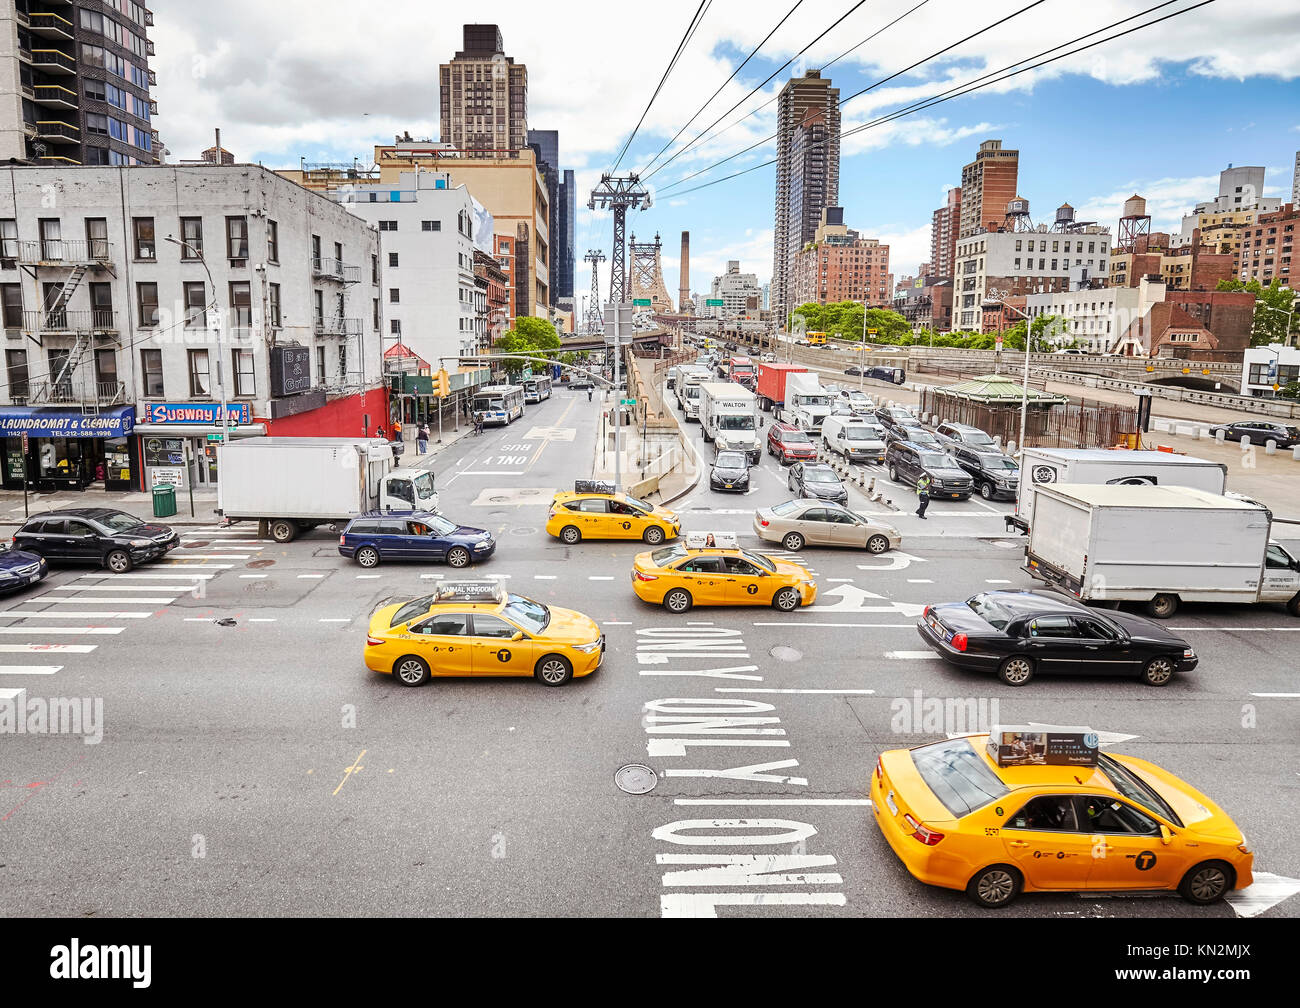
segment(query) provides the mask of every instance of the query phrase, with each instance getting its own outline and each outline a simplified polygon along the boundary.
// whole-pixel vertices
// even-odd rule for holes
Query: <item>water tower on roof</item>
[[[1115,251],[1133,252],[1140,237],[1149,235],[1151,230],[1151,217],[1146,211],[1146,200],[1140,196],[1135,194],[1124,202],[1123,213],[1119,221],[1119,227]]]
[[[1029,211],[1029,201],[1017,195],[1007,205],[1005,220],[1006,231],[1021,232],[1034,230]]]

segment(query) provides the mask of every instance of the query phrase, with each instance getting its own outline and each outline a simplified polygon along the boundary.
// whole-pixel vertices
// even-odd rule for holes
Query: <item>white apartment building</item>
[[[1087,225],[1068,231],[1050,231],[1044,224],[1034,230],[983,232],[957,240],[954,267],[953,329],[981,331],[983,323],[982,303],[988,298],[1048,293],[1086,284],[1090,279],[1108,277],[1111,240],[1108,227]]]
[[[755,273],[740,273],[740,262],[731,259],[724,274],[713,279],[708,300],[723,300],[723,305],[707,305],[703,316],[718,319],[731,319],[742,318],[749,312],[758,313],[761,290]]]
[[[474,255],[476,246],[490,255],[492,250],[493,220],[471,196],[465,185],[454,186],[448,173],[436,171],[400,172],[398,185],[348,186],[332,193],[349,211],[377,229],[383,275],[380,313],[385,348],[398,341],[438,370],[440,360],[474,352],[485,337],[484,314],[477,305]]]
[[[1275,343],[1265,346],[1247,348],[1244,355],[1241,394],[1259,398],[1274,398],[1281,389],[1293,382],[1300,381],[1300,348]]]
[[[1269,213],[1281,208],[1283,201],[1280,197],[1265,197],[1261,194],[1264,187],[1265,168],[1258,166],[1235,166],[1230,166],[1220,173],[1218,197],[1197,204],[1191,213],[1183,217],[1179,234],[1171,236],[1171,246],[1178,247],[1191,244],[1194,230],[1201,226],[1203,215],[1250,211]]]
[[[1029,295],[1026,299],[1025,314],[1032,318],[1045,315],[1059,316],[1063,321],[1064,329],[1051,338],[1056,346],[1078,345],[1089,352],[1100,353],[1112,352],[1116,341],[1126,332],[1133,321],[1145,317],[1151,305],[1165,300],[1166,285],[1162,280],[1152,281],[1144,277],[1137,288],[1120,287],[1090,288]]]
[[[386,420],[378,338],[380,270],[377,233],[338,204],[256,165],[61,168],[10,166],[0,190],[0,290],[6,373],[0,396],[0,435],[4,435],[4,486],[20,486],[26,433],[28,477],[58,486],[85,482],[87,471],[110,489],[143,489],[159,478],[181,486],[216,482],[217,458],[206,436],[221,433],[224,420],[237,434],[364,436]]]

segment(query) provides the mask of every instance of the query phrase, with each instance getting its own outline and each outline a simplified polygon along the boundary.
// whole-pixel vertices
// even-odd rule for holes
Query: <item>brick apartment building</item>
[[[889,271],[889,247],[874,239],[863,237],[843,224],[843,208],[833,206],[822,209],[819,225],[811,242],[797,255],[791,276],[792,304],[796,306],[811,302],[823,304],[851,301],[877,306],[891,306],[893,299],[893,279]]]
[[[1243,230],[1237,261],[1234,265],[1234,274],[1243,281],[1254,279],[1265,285],[1278,278],[1283,285],[1293,287],[1290,269],[1297,226],[1300,222],[1300,211],[1295,203],[1288,203],[1275,212],[1260,215],[1255,226]]]

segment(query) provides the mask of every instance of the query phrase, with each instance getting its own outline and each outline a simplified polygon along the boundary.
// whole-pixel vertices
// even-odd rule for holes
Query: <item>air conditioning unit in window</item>
[[[150,259],[154,258],[154,250],[151,248],[141,248],[139,251],[139,258],[144,259]]]

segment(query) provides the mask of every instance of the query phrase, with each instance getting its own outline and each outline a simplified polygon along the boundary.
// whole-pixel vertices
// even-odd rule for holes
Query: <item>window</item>
[[[319,273],[322,269],[322,249],[320,235],[311,235],[311,245],[312,269]]]
[[[181,217],[180,221],[181,231],[181,260],[186,261],[200,261],[203,257],[203,240],[202,219],[198,217]]]
[[[374,331],[378,332],[381,328],[380,321],[380,302],[378,298],[372,299],[372,308],[373,316],[372,327]]]
[[[26,399],[29,394],[29,376],[27,360],[27,351],[19,349],[7,349],[6,354],[6,363],[9,392],[11,400]]]
[[[1076,803],[1082,832],[1090,834],[1132,834],[1156,836],[1159,832],[1159,825],[1144,813],[1112,797],[1092,796],[1077,796]]]
[[[21,328],[23,323],[21,285],[16,283],[0,285],[0,311],[2,311],[4,328]]]
[[[400,289],[394,288],[389,290],[389,299],[390,303],[395,304],[400,303]]]
[[[156,255],[154,218],[150,217],[133,219],[134,251],[134,257],[138,260],[154,260]]]
[[[1030,637],[1070,638],[1075,636],[1070,619],[1066,616],[1040,616],[1030,622],[1028,629]]]
[[[255,395],[255,383],[253,353],[251,350],[235,349],[232,352],[232,373],[234,377],[234,395],[239,396],[246,396],[250,397]]]
[[[273,220],[268,220],[267,227],[267,260],[271,263],[279,263],[278,248],[278,223]]]
[[[426,635],[443,636],[467,636],[469,617],[465,614],[440,613],[420,623],[412,625],[409,629],[411,633]]]
[[[316,349],[316,370],[318,383],[323,383],[326,376],[326,359],[324,346],[318,346]]]
[[[269,325],[274,328],[282,327],[281,314],[281,286],[277,283],[269,283],[268,288]]]
[[[390,319],[390,334],[396,336],[401,336],[401,323],[399,319]]]
[[[397,268],[399,265],[399,254],[395,252],[390,252],[388,255],[388,266],[391,268]]]
[[[439,232],[441,229],[441,221],[437,220],[427,220],[422,222],[422,231],[427,232]]]
[[[204,282],[184,282],[183,287],[185,318],[184,325],[190,328],[206,328],[207,324],[206,313],[206,286]]]
[[[1007,821],[1004,828],[1043,831],[1078,832],[1073,800],[1070,795],[1041,795],[1032,799],[1017,813]]]
[[[188,353],[190,395],[206,397],[211,395],[209,364],[209,351],[205,349],[190,349]]]
[[[378,284],[379,280],[379,260],[377,255],[371,255],[372,269],[372,284]]]
[[[324,309],[323,292],[319,290],[313,290],[314,302],[314,319],[317,327],[323,327],[324,323]]]
[[[479,637],[509,640],[518,632],[517,628],[496,616],[480,612],[476,612],[473,617],[474,636]]]
[[[247,281],[229,283],[230,323],[233,328],[244,329],[251,327],[251,284]]]
[[[137,304],[138,324],[142,327],[154,327],[159,324],[158,288],[156,283],[137,283]]]
[[[18,235],[16,219],[2,219],[0,223],[0,258],[8,260],[18,258]]]
[[[114,391],[118,384],[118,379],[116,351],[108,348],[94,350],[94,364],[96,380],[102,391],[106,386],[111,386]]]
[[[88,254],[91,259],[104,260],[108,258],[107,222],[105,218],[85,218],[85,224]]]
[[[246,260],[248,256],[248,233],[247,218],[243,216],[226,217],[227,257],[232,260]]]
[[[148,397],[164,397],[164,388],[162,362],[162,351],[158,349],[142,349],[140,353],[144,395]]]
[[[394,232],[398,230],[398,222],[394,220],[381,220],[379,223],[379,229],[381,232],[386,231]]]
[[[41,248],[40,253],[43,260],[62,260],[63,254],[61,243],[61,221],[55,217],[50,219],[40,219],[39,224],[40,242]]]

